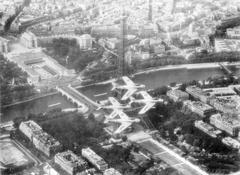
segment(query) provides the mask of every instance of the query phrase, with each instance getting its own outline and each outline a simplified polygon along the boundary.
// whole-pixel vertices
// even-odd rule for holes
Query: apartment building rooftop
[[[223,96],[236,95],[236,92],[232,89],[228,87],[222,87],[220,88],[215,88],[203,89],[203,91],[207,93],[211,96]]]
[[[228,125],[232,126],[233,127],[239,127],[240,129],[240,122],[237,118],[230,114],[223,114],[217,113],[219,114],[215,114],[211,116],[211,119],[214,119],[220,121],[225,124]]]
[[[86,154],[97,162],[99,162],[103,160],[100,156],[96,154],[93,150],[88,147],[88,148],[83,149]]]
[[[42,128],[35,122],[31,120],[23,122],[22,123],[24,124],[34,132],[37,132],[42,131]]]
[[[229,146],[236,149],[240,149],[240,142],[235,139],[234,139],[230,137],[226,137],[222,139],[222,142],[228,146]]]
[[[87,162],[80,157],[73,153],[72,151],[68,150],[64,152],[62,152],[57,154],[56,156],[60,157],[64,162],[68,164],[72,167],[76,167],[80,165],[81,167],[81,165],[85,165],[86,163]]]
[[[195,121],[194,126],[195,124],[195,128],[196,127],[207,134],[215,138],[216,138],[218,134],[222,133],[221,131],[216,129],[211,125],[202,121],[203,120],[198,120],[200,121]]]
[[[218,52],[228,52],[239,51],[240,49],[240,42],[239,40],[229,39],[215,39],[215,51]]]
[[[53,137],[47,133],[45,132],[39,132],[36,136],[35,134],[35,138],[36,138],[47,147],[58,146],[60,146],[61,145],[59,141],[58,141]]]
[[[189,101],[188,99],[187,103],[191,105],[191,106],[199,109],[203,111],[212,110],[213,108],[209,105],[200,101]]]
[[[236,110],[240,112],[240,96],[236,95],[231,95],[233,96],[227,96],[217,97],[215,100],[215,102],[223,106],[223,107],[230,108],[234,110]]]

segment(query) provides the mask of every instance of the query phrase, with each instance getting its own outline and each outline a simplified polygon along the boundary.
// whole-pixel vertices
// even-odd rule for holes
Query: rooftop
[[[35,130],[35,132],[40,131],[42,131],[42,128],[35,122],[31,120],[23,122],[20,124],[24,124],[28,127],[34,132]]]
[[[209,105],[200,101],[188,101],[187,103],[191,105],[193,107],[203,110],[203,111],[207,110],[211,110],[214,108]]]
[[[60,142],[58,141],[53,137],[47,133],[45,132],[40,132],[36,134],[35,137],[42,143],[46,146],[50,147],[51,146],[59,146],[60,144]]]
[[[85,152],[88,156],[89,157],[93,159],[97,162],[100,162],[104,160],[91,149],[89,147],[81,150],[83,151],[81,152]]]
[[[226,124],[227,125],[229,125],[233,127],[239,127],[240,129],[240,121],[232,115],[230,114],[223,114],[217,113],[219,114],[215,114],[210,117],[210,119],[214,119],[222,122]]]
[[[208,93],[212,96],[215,95],[215,96],[230,95],[236,95],[236,92],[232,89],[228,87],[220,87],[222,88],[217,88],[203,89],[203,91]]]
[[[172,90],[168,92],[176,95],[179,96],[187,96],[185,95],[189,96],[188,95],[187,93],[177,89],[176,90]]]
[[[234,51],[239,51],[240,49],[240,42],[239,40],[225,39],[215,39],[215,48],[217,52],[222,51],[227,51],[225,52]]]
[[[121,175],[121,173],[117,171],[117,170],[113,168],[108,168],[110,169],[106,169],[104,172],[104,175]]]
[[[56,156],[60,157],[66,162],[70,164],[71,164],[72,167],[76,167],[80,165],[86,164],[85,160],[84,160],[80,157],[73,153],[72,151],[68,150],[69,151],[62,152],[57,154]]]
[[[234,139],[230,137],[226,137],[222,139],[222,142],[229,146],[231,146],[235,148],[238,148],[239,150],[240,146],[240,142],[235,139]]]
[[[234,95],[232,96],[225,96],[216,98],[215,101],[216,102],[226,107],[231,107],[229,108],[240,110],[240,97],[238,95]]]
[[[203,91],[201,88],[194,86],[189,86],[186,88],[187,92],[192,92],[196,95],[201,96],[209,96],[209,94],[208,93]]]

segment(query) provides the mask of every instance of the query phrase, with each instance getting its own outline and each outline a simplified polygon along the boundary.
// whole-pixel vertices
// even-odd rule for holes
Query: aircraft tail
[[[129,105],[133,105],[131,104],[135,102],[135,99],[132,97],[130,97],[130,100]]]
[[[112,90],[111,88],[112,91],[116,89],[117,88],[117,84],[114,82],[112,82]]]
[[[110,122],[109,121],[109,120],[107,116],[105,116],[104,124],[105,122],[105,124]]]
[[[102,109],[102,106],[100,105],[99,104],[96,110],[98,110]]]

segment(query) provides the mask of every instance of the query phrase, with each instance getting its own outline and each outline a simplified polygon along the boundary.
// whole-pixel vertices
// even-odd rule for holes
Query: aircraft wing
[[[122,78],[126,85],[133,86],[136,84],[126,76],[123,76]]]
[[[155,103],[147,103],[139,112],[139,114],[144,114],[145,113],[155,105]]]
[[[143,97],[144,99],[151,100],[153,98],[149,95],[150,94],[145,91],[141,91],[140,93]]]
[[[129,127],[132,123],[130,122],[126,122],[128,123],[122,123],[118,129],[113,133],[117,134],[120,133]]]
[[[121,100],[125,100],[131,97],[137,90],[138,89],[129,89],[123,96],[121,99]]]
[[[106,118],[111,119],[112,119],[116,117],[119,113],[119,111],[117,110],[113,110],[113,112]]]
[[[109,97],[109,101],[111,102],[113,106],[120,106],[120,104],[115,98],[111,97]]]
[[[129,118],[124,112],[120,111],[118,111],[118,114],[120,118],[124,120],[128,120]]]

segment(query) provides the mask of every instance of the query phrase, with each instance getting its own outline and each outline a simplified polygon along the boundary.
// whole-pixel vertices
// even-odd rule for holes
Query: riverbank
[[[55,95],[59,92],[55,91],[57,92],[53,92],[42,95],[37,96],[33,97],[29,97],[31,98],[25,100],[12,103],[7,105],[1,106],[2,109],[16,105],[19,105],[20,104],[29,102],[42,98],[53,95]]]
[[[165,70],[171,70],[188,69],[197,69],[214,68],[220,68],[220,65],[218,64],[223,64],[229,66],[235,66],[238,68],[240,68],[240,61],[236,62],[232,62],[232,63],[225,62],[221,62],[207,63],[203,63],[187,64],[175,65],[171,65],[156,67],[151,68],[144,70],[140,70],[140,71],[129,76],[130,77],[132,78],[138,75],[151,73],[154,72]],[[101,82],[94,83],[87,85],[81,86],[83,85],[75,86],[75,88],[80,89],[80,88],[84,88],[96,85],[103,85],[112,83],[116,81],[116,78],[115,78]]]
[[[132,78],[133,81],[139,84],[145,84],[147,89],[154,89],[161,86],[168,85],[172,82],[180,83],[183,82],[188,82],[194,80],[203,80],[208,78],[212,76],[221,76],[224,74],[220,68],[207,68],[205,69],[182,69],[158,71],[154,71],[153,73],[145,74],[138,75]],[[59,108],[64,109],[71,108],[75,108],[77,107],[64,97],[57,93],[58,94],[52,93],[56,95],[47,96],[39,99],[17,105],[12,106],[8,108],[3,109],[1,119],[3,121],[9,121],[15,118],[27,116],[30,114],[35,114],[44,113],[53,109]],[[103,100],[107,99],[110,94],[111,96],[110,90],[111,92],[111,81],[115,81],[112,79],[107,81],[96,83],[95,85],[87,86],[81,86],[81,88],[75,89],[86,96],[94,102]],[[237,72],[240,76],[240,68]],[[53,104],[60,104],[54,107]],[[72,86],[76,88],[78,86]],[[97,95],[101,94],[101,96]]]
[[[164,66],[153,68],[152,68],[149,70],[145,70],[137,72],[130,76],[132,78],[143,74],[147,74],[159,71],[168,70],[172,70],[191,69],[197,69],[216,68],[220,68],[219,63],[198,63],[196,64],[191,64],[173,65]],[[53,95],[55,95],[59,92],[55,91],[47,94],[41,95],[37,97],[31,98],[23,101],[17,102],[7,105],[2,106],[2,109],[5,108],[20,104],[33,101],[38,99]],[[115,77],[114,79],[107,80],[102,82],[93,83],[88,85],[83,85],[73,86],[78,90],[82,88],[85,88],[93,86],[104,85],[111,84],[111,83],[116,81]],[[225,62],[219,62],[221,63],[230,66],[235,66],[238,68],[240,68],[240,61],[231,63]]]
[[[181,69],[196,69],[211,68],[215,68],[219,67],[220,69],[220,65],[218,64],[223,64],[229,66],[234,66],[239,67],[240,65],[240,61],[236,62],[231,62],[233,63],[224,62],[220,62],[208,63],[204,63],[188,64],[174,65],[162,66],[154,68],[150,68],[146,70],[140,71],[136,73],[134,73],[132,77],[137,76],[135,75],[147,74],[151,72],[159,71],[164,70]]]

